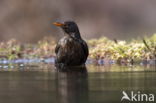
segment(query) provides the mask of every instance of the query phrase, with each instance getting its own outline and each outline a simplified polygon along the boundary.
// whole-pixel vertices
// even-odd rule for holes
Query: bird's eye
[[[64,25],[63,28],[68,28],[68,25]]]
[[[72,24],[68,24],[68,27],[72,26],[70,25]]]

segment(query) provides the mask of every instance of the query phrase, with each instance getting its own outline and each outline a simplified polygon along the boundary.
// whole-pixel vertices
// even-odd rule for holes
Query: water
[[[156,70],[155,66],[152,67],[148,66],[125,66],[111,65],[103,66],[87,65],[87,69],[78,70],[65,72],[64,70],[60,71],[57,71],[52,64],[48,64],[42,63],[44,64],[34,64],[24,65],[20,66],[20,64],[12,67],[12,69],[10,65],[6,68],[0,68],[0,103],[119,103],[121,99],[123,90],[127,92],[134,91],[139,91],[142,93],[152,93],[156,95],[156,74],[155,70]],[[5,66],[7,65],[3,65],[3,67]]]

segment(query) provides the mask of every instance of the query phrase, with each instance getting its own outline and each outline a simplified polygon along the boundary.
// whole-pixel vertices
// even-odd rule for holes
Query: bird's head
[[[62,23],[60,22],[54,22],[53,24],[56,26],[61,27],[64,31],[66,33],[71,36],[78,37],[80,37],[80,35],[78,27],[76,23],[72,21],[67,21]]]

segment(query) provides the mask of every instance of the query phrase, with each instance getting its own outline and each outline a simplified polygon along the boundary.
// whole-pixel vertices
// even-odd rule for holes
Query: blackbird
[[[62,28],[65,34],[59,41],[56,46],[55,50],[56,56],[55,62],[55,66],[60,66],[58,65],[65,66],[79,66],[85,64],[86,61],[89,53],[87,44],[81,37],[78,26],[77,25],[74,21],[64,21],[66,22],[61,23],[63,22],[57,22],[53,23],[54,25]]]

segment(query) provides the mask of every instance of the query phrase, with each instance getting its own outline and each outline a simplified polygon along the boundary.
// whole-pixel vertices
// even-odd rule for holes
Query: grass
[[[119,40],[110,40],[105,37],[103,37],[99,39],[93,39],[88,41],[88,43],[90,47],[90,56],[91,58],[100,59],[102,58],[107,59],[115,60],[121,62],[127,62],[125,63],[135,62],[143,60],[147,60],[156,59],[156,34],[154,34],[154,35],[150,37],[146,37],[142,39],[132,40],[128,42],[127,41]]]
[[[89,53],[89,58],[98,60],[100,59],[104,59],[115,60],[119,62],[123,62],[128,63],[136,62],[142,60],[149,60],[156,59],[156,34],[152,35],[154,36],[149,37],[145,37],[142,39],[135,39],[128,42],[123,40],[111,40],[105,37],[102,37],[98,39],[92,39],[87,41],[87,42],[89,46],[89,50],[90,54]],[[1,42],[0,45],[0,60],[6,59],[13,60],[11,59],[26,58],[44,58],[53,57],[55,56],[54,51],[56,43],[54,39],[51,37],[45,37],[44,39],[35,44],[22,44],[16,40],[14,39],[12,39],[6,42]]]

